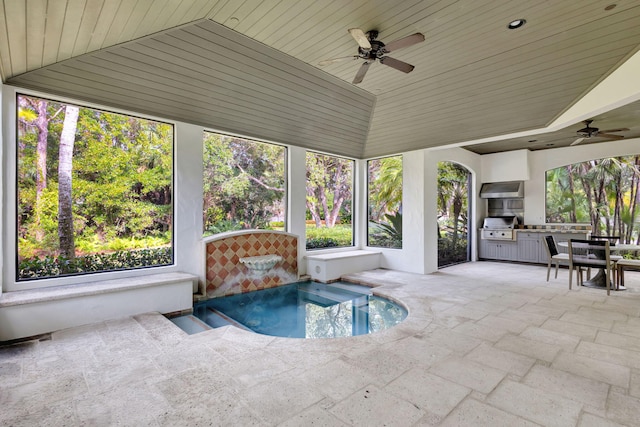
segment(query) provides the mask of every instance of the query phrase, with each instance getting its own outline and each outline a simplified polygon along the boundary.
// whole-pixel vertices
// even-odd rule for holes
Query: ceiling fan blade
[[[570,144],[570,146],[574,146],[579,144],[586,138],[577,138],[575,141]]]
[[[351,56],[334,58],[321,61],[317,64],[320,66],[324,66],[328,65],[345,60],[350,59],[354,60],[359,58],[356,54]]]
[[[348,31],[358,44],[361,48],[366,49],[368,50],[372,48],[371,44],[367,36],[361,29],[357,28],[352,28],[348,30]]]
[[[370,62],[364,62],[360,68],[359,69],[352,83],[357,84],[362,82],[367,72],[370,65]]]
[[[400,71],[407,73],[411,72],[414,68],[414,66],[405,62],[389,57],[383,57],[379,59],[381,63],[388,66]]]
[[[609,134],[607,133],[599,132],[597,135],[597,137],[602,137],[615,140],[624,139],[624,136],[620,135]]]
[[[384,46],[384,51],[389,52],[410,46],[425,41],[425,36],[421,33],[416,33],[409,36],[393,41],[389,43]]]
[[[619,129],[614,129],[604,130],[600,132],[600,134],[604,133],[608,133],[623,132],[631,130],[628,128],[617,128]]]

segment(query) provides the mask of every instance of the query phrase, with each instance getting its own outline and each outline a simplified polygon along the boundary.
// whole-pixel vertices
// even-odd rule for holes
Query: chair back
[[[620,241],[620,236],[616,236],[598,235],[592,235],[590,240],[607,240],[609,241],[611,246],[613,246],[618,242]]]
[[[607,266],[610,264],[610,245],[609,240],[592,240],[570,239],[568,243],[569,260],[570,266],[581,266],[594,267],[598,265]]]
[[[549,257],[554,257],[552,256],[558,255],[559,252],[558,252],[554,237],[551,235],[547,235],[549,236],[545,236],[545,241],[547,250]]]

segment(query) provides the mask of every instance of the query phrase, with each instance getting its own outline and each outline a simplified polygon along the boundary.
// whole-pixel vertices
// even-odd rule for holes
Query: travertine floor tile
[[[640,425],[640,399],[622,394],[614,391],[612,391],[609,395],[608,403],[607,418],[625,425],[634,426]]]
[[[576,350],[576,354],[599,360],[633,368],[640,369],[640,352],[632,351],[610,346],[594,343],[586,342],[582,342]]]
[[[552,367],[572,373],[581,376],[625,388],[629,388],[630,374],[630,368],[610,363],[575,354],[567,353],[562,353],[553,362]]]
[[[500,381],[506,376],[506,372],[469,360],[453,357],[436,364],[430,368],[430,372],[485,394],[491,392]]]
[[[559,346],[548,344],[518,336],[507,335],[497,342],[495,346],[501,349],[510,351],[545,361],[550,362],[554,359],[561,349]]]
[[[424,412],[411,403],[397,397],[389,392],[380,389],[373,385],[369,385],[353,394],[339,403],[329,410],[333,414],[343,421],[353,426],[379,426],[402,425],[410,425],[414,423],[424,416]]]
[[[551,345],[560,347],[566,351],[570,351],[574,350],[580,341],[578,337],[542,328],[534,327],[529,327],[519,335],[520,337],[527,338],[536,341],[542,342]]]
[[[533,367],[525,377],[522,382],[531,387],[564,397],[600,410],[604,410],[610,386],[605,383],[593,380],[555,369],[538,365]]]
[[[440,425],[444,427],[471,427],[484,426],[507,427],[530,427],[539,426],[537,424],[491,406],[470,398],[462,402]]]
[[[464,357],[470,360],[504,371],[520,376],[524,376],[535,363],[536,359],[509,351],[500,349],[489,345],[484,344],[477,347]]]
[[[384,389],[413,404],[428,414],[432,414],[440,418],[445,416],[461,401],[471,392],[471,389],[460,385],[429,373],[421,369],[414,368],[401,376],[386,386]]]
[[[583,413],[583,414],[578,424],[578,427],[624,427],[623,425],[597,416],[592,414],[587,413]]]
[[[597,330],[592,327],[580,324],[553,319],[550,318],[541,325],[541,328],[565,334],[576,336],[585,340],[593,341],[596,336]]]
[[[427,276],[378,269],[349,276],[376,283],[379,291],[406,303],[411,312],[406,322],[381,334],[329,340],[304,340],[262,336],[228,326],[189,336],[156,312],[54,332],[50,338],[0,347],[0,424],[21,426],[48,425],[82,426],[87,425],[160,426],[236,425],[249,426],[301,425],[525,426],[540,425],[603,426],[640,426],[640,272],[629,272],[626,276],[627,292],[612,292],[610,298],[598,289],[567,289],[567,269],[561,269],[559,278],[546,283],[546,267],[508,263],[479,262],[456,265]]]
[[[499,408],[511,413],[533,421],[545,426],[575,426],[578,420],[582,406],[580,403],[558,396],[550,394],[542,390],[507,380],[504,382],[488,397],[487,402]]]

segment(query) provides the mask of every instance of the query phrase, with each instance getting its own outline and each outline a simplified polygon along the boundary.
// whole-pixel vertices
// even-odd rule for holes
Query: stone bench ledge
[[[377,251],[359,250],[353,250],[351,251],[345,251],[328,253],[324,254],[310,255],[306,255],[305,258],[309,260],[324,260],[341,259],[345,258],[365,256],[375,255],[379,255],[382,253]]]
[[[5,307],[68,299],[72,298],[118,292],[134,289],[164,285],[187,281],[197,281],[198,277],[189,273],[177,272],[172,272],[106,280],[88,283],[65,285],[44,288],[5,292],[0,295],[0,308]]]

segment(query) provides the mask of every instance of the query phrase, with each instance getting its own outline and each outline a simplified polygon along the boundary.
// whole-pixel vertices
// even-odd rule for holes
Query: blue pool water
[[[387,329],[403,321],[408,314],[404,308],[389,300],[373,295],[370,288],[343,282],[324,284],[313,282],[304,282],[270,289],[203,301],[194,305],[194,317],[214,328],[229,323],[261,334],[284,337],[307,338],[319,338],[342,337],[367,334]]]

